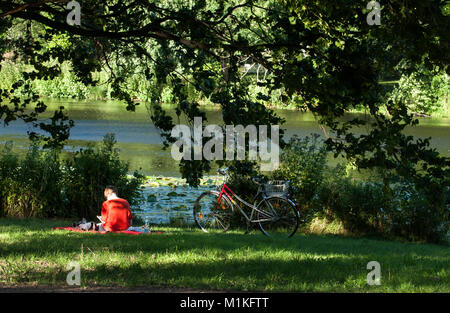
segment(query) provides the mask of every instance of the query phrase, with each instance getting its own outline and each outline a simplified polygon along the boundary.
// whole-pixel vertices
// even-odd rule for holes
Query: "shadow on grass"
[[[117,252],[123,253],[150,252],[155,253],[173,251],[179,252],[197,250],[231,252],[236,250],[249,249],[255,251],[263,251],[311,254],[326,256],[340,255],[366,257],[374,255],[380,256],[400,254],[413,254],[414,256],[437,260],[441,257],[447,259],[450,248],[446,246],[442,246],[431,244],[403,243],[364,238],[359,239],[326,235],[322,236],[297,234],[291,238],[285,238],[281,237],[269,238],[256,231],[249,234],[235,231],[224,233],[204,233],[197,229],[161,228],[164,232],[163,234],[140,235],[134,236],[123,234],[107,234],[81,233],[59,230],[51,230],[52,227],[61,226],[61,221],[46,221],[44,226],[40,220],[11,220],[0,219],[0,234],[8,234],[12,238],[4,240],[0,248],[3,256],[10,254],[36,255],[54,252],[63,253],[79,253],[82,243],[85,247],[96,248],[110,248]],[[67,222],[64,226],[71,224]]]
[[[73,260],[80,261],[84,285],[119,286],[165,285],[170,286],[211,289],[292,291],[349,291],[374,290],[389,291],[406,290],[448,291],[450,283],[449,272],[450,265],[449,248],[444,246],[380,241],[369,239],[358,239],[323,236],[297,235],[292,238],[268,238],[256,232],[246,235],[235,232],[206,234],[198,230],[166,229],[163,235],[139,235],[77,233],[48,229],[55,226],[52,221],[39,227],[34,221],[29,228],[26,222],[0,220],[0,255],[4,262],[3,267],[10,267],[11,282],[37,282],[41,284],[60,284],[65,282],[67,271],[64,266]],[[374,260],[381,263],[383,286],[374,288],[366,285],[367,263]]]
[[[80,261],[82,286],[115,286],[126,287],[149,286],[171,286],[212,290],[278,291],[302,292],[323,291],[343,292],[380,291],[407,291],[448,292],[448,278],[435,278],[429,270],[425,270],[418,275],[413,265],[401,266],[399,259],[393,260],[392,277],[382,276],[383,286],[369,286],[366,282],[367,272],[365,268],[368,259],[359,256],[316,259],[283,259],[279,258],[263,259],[251,256],[245,259],[231,259],[213,260],[160,262],[158,257],[154,261],[149,258],[119,263],[106,261],[94,265],[87,261]],[[22,283],[30,282],[48,285],[60,286],[64,284],[68,272],[60,267],[47,271],[36,269],[28,269],[18,281]],[[435,264],[441,266],[446,264]]]

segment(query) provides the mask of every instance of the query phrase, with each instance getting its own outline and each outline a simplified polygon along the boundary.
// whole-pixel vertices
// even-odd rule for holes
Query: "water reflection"
[[[66,147],[66,152],[85,145],[90,141],[101,141],[105,133],[115,133],[121,153],[123,159],[130,162],[130,166],[132,170],[141,168],[145,174],[150,175],[180,176],[178,170],[177,162],[171,159],[170,150],[162,151],[162,142],[159,131],[150,121],[147,106],[143,103],[138,105],[135,112],[127,112],[123,103],[116,101],[81,101],[67,100],[61,101],[47,100],[48,110],[47,117],[61,105],[66,108],[71,119],[75,120],[75,126],[71,132],[71,139]],[[432,144],[441,154],[450,155],[450,119],[440,119],[420,118],[420,126],[407,129],[406,133],[420,138],[432,137]],[[323,135],[312,114],[286,110],[275,110],[287,122],[281,127],[285,129],[286,139],[295,134],[305,136],[315,132]],[[13,140],[18,144],[18,148],[24,149],[26,145],[26,131],[31,129],[21,121],[14,121],[7,127],[0,128],[0,141]],[[221,124],[221,112],[214,108],[205,108],[209,124]],[[168,112],[171,116],[176,117],[174,109],[168,106]],[[346,118],[356,117],[365,117],[361,114],[349,114]],[[180,120],[180,124],[186,121]],[[358,131],[364,132],[364,128]]]

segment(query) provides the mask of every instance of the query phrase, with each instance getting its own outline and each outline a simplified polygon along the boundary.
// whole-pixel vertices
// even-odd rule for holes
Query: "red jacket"
[[[131,221],[133,217],[131,212],[129,203],[124,199],[119,198],[105,201],[102,205],[101,215],[103,223],[104,228],[109,231],[116,231],[125,230],[131,226]]]

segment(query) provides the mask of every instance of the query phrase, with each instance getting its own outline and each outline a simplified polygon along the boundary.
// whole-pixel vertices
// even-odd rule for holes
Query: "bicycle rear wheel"
[[[256,220],[261,231],[267,236],[281,235],[291,237],[295,234],[299,226],[299,214],[293,202],[288,199],[281,197],[273,196],[262,201],[257,208],[256,216]]]
[[[222,196],[221,200],[218,202],[219,192],[215,191],[209,191],[201,194],[197,199],[194,205],[194,220],[197,226],[205,232],[208,232],[212,230],[221,230],[225,232],[230,228],[231,224],[233,210],[232,209],[232,204],[226,196]]]

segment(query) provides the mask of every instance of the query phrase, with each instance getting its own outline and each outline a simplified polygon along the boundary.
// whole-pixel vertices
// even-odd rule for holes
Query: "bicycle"
[[[237,207],[239,212],[243,215],[247,222],[247,233],[251,223],[256,223],[264,235],[269,236],[276,234],[287,234],[288,238],[293,236],[298,229],[300,220],[299,212],[294,204],[288,197],[287,193],[289,185],[289,181],[274,181],[266,183],[262,183],[258,178],[254,177],[251,180],[259,186],[258,191],[254,198],[255,202],[253,205],[247,202],[234,193],[226,184],[228,177],[227,172],[228,168],[218,170],[218,173],[225,176],[223,183],[215,190],[206,191],[199,196],[195,202],[193,211],[195,224],[206,233],[212,230],[221,230],[225,232],[230,229],[234,208]],[[250,217],[245,213],[240,204],[251,209]],[[260,197],[263,199],[258,202],[257,199]]]

